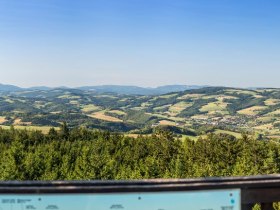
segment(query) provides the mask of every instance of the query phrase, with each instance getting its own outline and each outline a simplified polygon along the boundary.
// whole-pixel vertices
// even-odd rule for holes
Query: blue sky
[[[37,85],[59,86],[63,85],[72,86],[110,84],[153,86],[173,84],[219,85],[241,87],[261,86],[280,87],[279,79],[280,75],[280,2],[276,0],[105,0],[0,0],[0,83],[9,83],[25,87]]]

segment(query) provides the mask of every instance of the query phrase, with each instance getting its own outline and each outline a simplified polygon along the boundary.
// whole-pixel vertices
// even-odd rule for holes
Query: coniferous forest
[[[95,179],[102,180],[113,179],[117,180],[155,178],[186,178],[220,176],[232,176],[266,174],[280,173],[280,144],[274,141],[258,140],[245,135],[238,139],[231,136],[212,134],[194,141],[187,138],[183,140],[167,130],[157,130],[151,135],[147,136],[129,137],[122,134],[103,131],[90,130],[82,127],[69,129],[65,123],[59,130],[51,129],[47,134],[37,131],[18,130],[12,127],[8,130],[0,129],[0,180],[90,180]]]

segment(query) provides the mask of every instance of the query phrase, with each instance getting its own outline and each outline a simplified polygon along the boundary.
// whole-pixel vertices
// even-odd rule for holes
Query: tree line
[[[82,127],[70,129],[64,123],[60,130],[50,129],[47,135],[39,131],[17,130],[12,127],[8,130],[0,129],[0,180],[80,180],[137,179],[160,178],[187,178],[221,176],[236,176],[280,173],[280,144],[273,141],[262,141],[245,135],[239,139],[224,135],[216,135],[212,134],[194,141],[187,138],[183,140],[167,130],[157,130],[151,135],[139,135],[136,139],[123,134],[104,131],[90,130]]]

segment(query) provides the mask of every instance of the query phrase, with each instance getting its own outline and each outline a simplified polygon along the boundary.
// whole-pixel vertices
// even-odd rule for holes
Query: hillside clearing
[[[280,103],[280,100],[278,99],[266,99],[268,100],[264,101],[265,105],[270,106],[276,105]]]
[[[173,97],[175,97],[179,94],[171,94],[167,95],[162,95],[158,97],[160,98],[167,99]]]
[[[209,103],[201,108],[200,111],[203,112],[213,112],[226,111],[227,105],[227,103],[222,102],[218,101],[220,102],[213,102]]]
[[[176,126],[176,123],[172,121],[166,120],[162,120],[158,123],[160,123],[160,125],[165,125]]]
[[[63,99],[80,99],[80,96],[67,95],[63,95],[56,98]]]
[[[85,105],[83,106],[81,111],[86,113],[90,112],[99,111],[101,108],[100,107],[93,104],[89,104],[91,105]]]
[[[189,103],[182,101],[184,102],[180,102],[173,105],[169,107],[169,111],[172,115],[176,115],[178,114],[185,109],[191,106],[192,106],[193,103]]]
[[[93,118],[102,120],[112,122],[123,122],[123,120],[118,119],[118,118],[106,115],[102,112],[97,112],[89,115],[88,116]]]
[[[6,122],[6,120],[7,122],[6,117],[0,116],[0,124],[2,124]]]
[[[243,94],[255,96],[259,94],[258,93],[254,91],[247,90],[243,89],[245,90],[234,89],[230,89],[225,91],[230,94]]]
[[[231,131],[229,131],[217,129],[214,133],[217,134],[228,134],[233,136],[237,138],[241,138],[242,136],[242,134],[240,133],[235,132]]]
[[[16,118],[18,119],[15,119],[13,124],[16,125],[22,124],[21,123],[22,120],[20,118]]]
[[[44,126],[27,126],[19,125],[15,125],[14,128],[16,129],[25,130],[23,129],[30,130],[36,130],[40,131],[45,134],[47,134],[51,128],[55,128],[53,129],[58,130],[60,129],[58,127]],[[5,126],[1,125],[0,127],[3,129],[9,129],[12,127],[10,126]]]
[[[266,115],[271,116],[280,115],[280,109],[277,109],[277,110],[269,113]]]
[[[116,114],[122,116],[126,115],[128,114],[123,111],[119,110],[111,110],[106,112]]]
[[[253,116],[256,115],[261,111],[267,108],[268,107],[262,106],[253,106],[242,110],[240,110],[237,112],[238,114],[249,115]]]

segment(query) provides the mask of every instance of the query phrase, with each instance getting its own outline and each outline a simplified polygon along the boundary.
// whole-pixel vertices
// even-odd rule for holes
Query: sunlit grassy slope
[[[51,127],[59,127],[62,122],[66,121],[70,127],[83,126],[91,128],[104,129],[121,132],[138,133],[149,133],[158,126],[170,126],[181,129],[175,131],[185,135],[189,135],[186,130],[195,130],[196,134],[193,139],[210,131],[212,126],[217,134],[222,130],[228,134],[238,137],[244,132],[263,134],[268,137],[273,136],[273,138],[280,136],[280,89],[261,89],[253,90],[215,87],[198,89],[153,96],[129,95],[124,95],[109,93],[104,94],[88,91],[66,89],[55,89],[46,91],[26,91],[4,94],[6,93],[0,93],[0,124],[4,126],[14,125],[20,128],[35,129],[39,129],[45,132]]]

